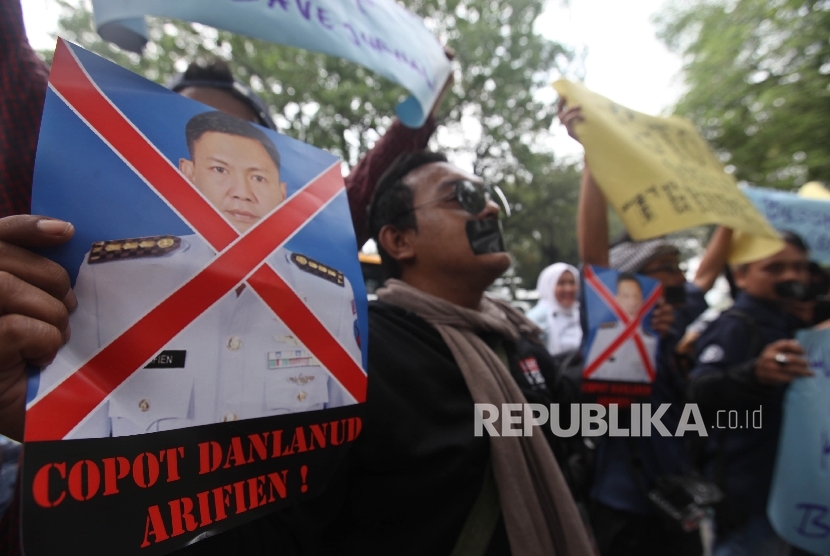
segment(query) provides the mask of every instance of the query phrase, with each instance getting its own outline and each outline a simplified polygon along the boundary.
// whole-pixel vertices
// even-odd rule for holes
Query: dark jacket
[[[754,370],[756,359],[765,346],[780,339],[792,338],[799,324],[797,319],[785,313],[774,303],[741,293],[732,309],[723,314],[706,329],[696,344],[696,366],[692,369],[689,390],[690,401],[698,403],[706,419],[710,434],[705,453],[705,471],[710,478],[722,484],[732,507],[756,513],[765,512],[780,430],[782,405],[785,386],[766,386],[758,382]],[[752,412],[761,409],[760,429],[752,426]],[[732,423],[735,427],[730,429],[729,410],[735,411]],[[745,317],[738,316],[735,311],[742,313]]]

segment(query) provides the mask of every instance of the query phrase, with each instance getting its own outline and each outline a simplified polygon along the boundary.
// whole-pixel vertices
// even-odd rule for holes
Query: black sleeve
[[[743,322],[737,318],[726,315],[712,323],[697,342],[696,357],[697,361],[690,374],[689,389],[688,393],[690,401],[699,404],[704,412],[719,409],[747,409],[758,406],[768,400],[774,389],[760,384],[755,374],[756,354],[750,353],[752,341],[751,332]]]

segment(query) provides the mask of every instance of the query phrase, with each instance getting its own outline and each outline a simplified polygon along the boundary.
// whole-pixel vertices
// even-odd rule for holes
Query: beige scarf
[[[542,431],[536,426],[532,437],[490,437],[493,470],[512,554],[516,556],[588,556],[594,553],[575,504],[556,461]],[[517,384],[498,356],[477,334],[483,332],[493,332],[517,342],[521,333],[532,334],[539,331],[535,325],[507,304],[484,296],[479,311],[467,309],[423,292],[399,280],[391,279],[376,293],[381,300],[414,312],[437,329],[448,346],[461,370],[474,402],[495,404],[501,411],[496,427],[501,432],[502,403],[527,403]]]

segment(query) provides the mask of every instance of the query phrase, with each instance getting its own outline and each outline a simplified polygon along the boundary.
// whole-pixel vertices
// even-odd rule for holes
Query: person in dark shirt
[[[582,177],[577,222],[577,235],[582,263],[614,268],[618,272],[642,274],[660,281],[666,298],[679,298],[671,304],[662,300],[655,311],[651,327],[660,332],[655,379],[647,402],[656,407],[664,403],[672,404],[660,420],[669,431],[675,431],[680,421],[686,390],[686,377],[677,360],[676,349],[688,326],[708,308],[704,295],[712,286],[725,264],[732,234],[731,229],[720,227],[714,232],[694,279],[688,283],[680,267],[679,249],[664,239],[658,238],[638,242],[627,239],[609,247],[607,207],[606,200],[586,161]],[[653,555],[697,556],[703,553],[699,531],[685,532],[678,524],[668,524],[656,511],[648,495],[660,476],[684,475],[694,470],[686,439],[654,435],[636,438],[603,437],[598,444],[592,489],[591,520],[602,556]],[[579,140],[576,127],[584,118],[579,105],[567,106],[566,99],[560,99],[559,118],[574,139]]]
[[[734,272],[736,283],[741,290],[732,308],[726,311],[703,332],[696,344],[696,366],[692,369],[689,389],[691,401],[698,403],[714,428],[707,442],[705,471],[726,492],[727,500],[717,515],[718,534],[713,554],[717,556],[736,556],[740,554],[759,556],[787,554],[787,546],[773,531],[765,514],[780,431],[784,391],[789,383],[798,377],[811,375],[803,350],[793,338],[795,331],[804,324],[788,311],[787,305],[796,301],[781,296],[781,285],[790,282],[809,283],[807,250],[802,240],[793,234],[784,232],[785,248],[768,258],[738,266]],[[730,430],[717,421],[717,413],[735,410],[752,412],[761,409],[761,428],[748,427]]]
[[[502,246],[497,204],[490,200],[482,181],[450,164],[439,153],[416,153],[399,158],[380,180],[370,210],[370,228],[378,246],[384,268],[391,277],[377,293],[380,301],[370,303],[369,380],[363,432],[354,447],[344,484],[343,509],[324,536],[337,554],[591,554],[588,537],[550,447],[540,427],[534,427],[533,436],[475,435],[476,403],[490,403],[502,410],[501,403],[551,402],[549,383],[556,375],[537,327],[507,304],[484,296],[485,289],[510,266],[510,258]],[[502,432],[503,412],[494,427]]]

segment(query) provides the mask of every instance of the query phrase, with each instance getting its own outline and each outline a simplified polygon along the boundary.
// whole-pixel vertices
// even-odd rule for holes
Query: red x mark
[[[242,236],[196,191],[178,171],[105,96],[90,78],[67,44],[59,40],[49,80],[51,89],[158,194],[194,229],[201,233],[218,254],[208,266],[122,334],[98,352],[79,369],[27,410],[25,441],[55,440],[63,438],[119,385],[154,356],[185,327],[222,297],[245,281],[291,329],[298,338],[350,393],[359,402],[365,401],[366,376],[340,344],[275,271],[264,260],[309,221],[341,191],[343,182],[338,165],[334,164],[309,183]]]
[[[606,361],[610,358],[623,343],[633,336],[635,344],[649,378],[653,381],[656,374],[655,370],[638,330],[641,321],[648,312],[658,301],[662,294],[662,288],[660,284],[657,285],[643,304],[635,318],[630,319],[618,304],[616,298],[598,278],[591,265],[585,265],[584,270],[585,279],[589,286],[599,295],[621,323],[625,325],[624,329],[614,341],[592,362],[583,370],[583,377],[588,378]]]

